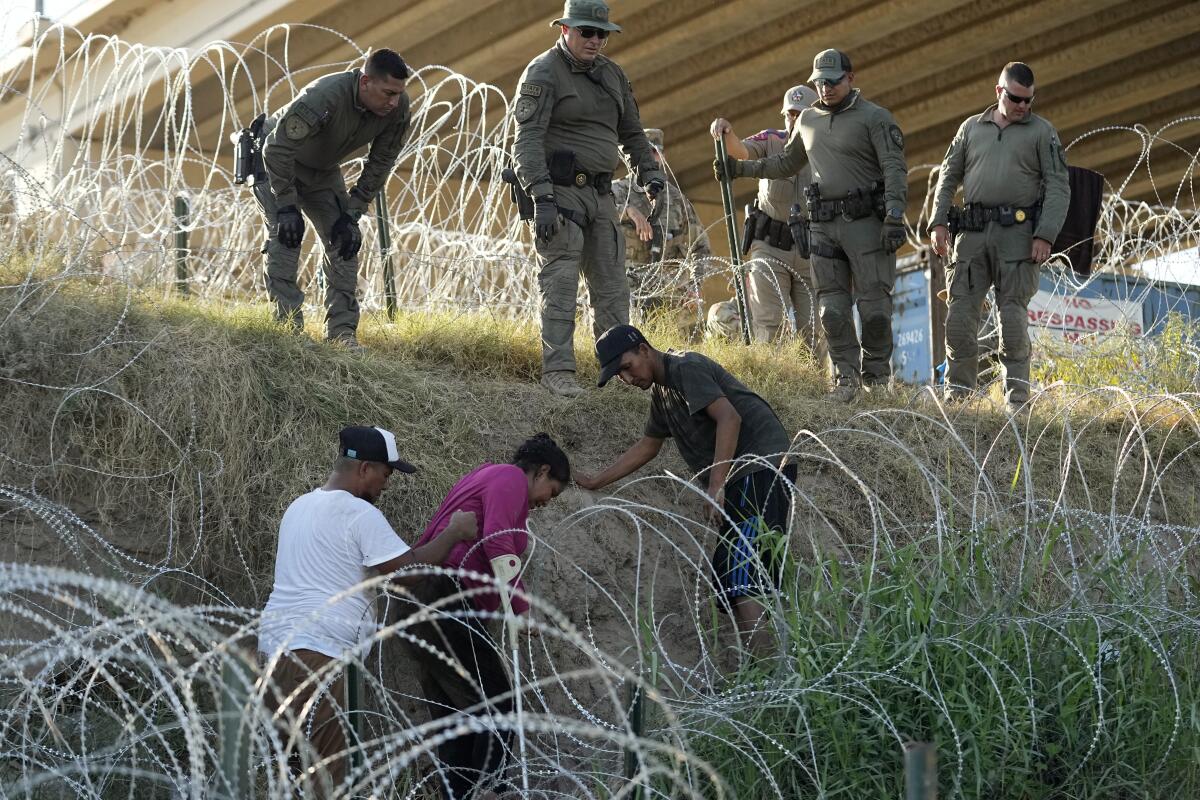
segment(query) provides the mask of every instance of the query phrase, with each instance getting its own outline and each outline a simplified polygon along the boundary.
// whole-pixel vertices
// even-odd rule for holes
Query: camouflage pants
[[[355,336],[361,314],[357,298],[358,258],[342,259],[331,246],[328,238],[334,224],[349,204],[348,194],[343,185],[338,187],[298,187],[300,198],[299,208],[317,232],[324,249],[325,298],[327,335],[330,339]],[[275,220],[278,203],[267,182],[254,185],[253,190],[268,225],[268,240],[264,251],[266,255],[266,282],[268,294],[276,306],[276,318],[299,329],[303,326],[302,310],[304,295],[297,282],[300,248],[287,248],[279,240]]]
[[[747,302],[750,310],[755,340],[761,342],[777,342],[783,332],[800,337],[809,346],[819,364],[823,363],[828,355],[824,337],[817,324],[815,310],[815,294],[812,278],[812,265],[795,250],[784,251],[757,239],[746,256],[749,269]]]
[[[1001,326],[1000,359],[1004,370],[1006,398],[1009,402],[1022,403],[1028,400],[1031,346],[1028,330],[1028,304],[1038,289],[1039,267],[1031,260],[1032,232],[1028,224],[1003,227],[992,221],[982,232],[962,232],[955,239],[953,265],[947,269],[948,303],[946,326],[946,344],[948,360],[947,383],[951,394],[962,394],[976,387],[978,371],[978,336],[981,320],[981,310],[989,289],[994,286]]]
[[[617,213],[611,194],[600,195],[590,187],[557,186],[555,193],[559,206],[572,212],[578,222],[564,221],[555,237],[548,242],[535,242],[538,256],[543,373],[555,371],[575,371],[576,365],[573,344],[580,274],[584,277],[590,296],[594,315],[593,332],[596,338],[613,325],[629,323],[630,291],[624,265],[624,239],[617,220]]]
[[[896,273],[896,256],[883,251],[881,243],[881,221],[873,216],[850,221],[838,217],[831,221],[812,223],[812,263],[817,286],[819,311],[837,383],[847,385],[886,383],[891,374],[892,337],[892,296]],[[862,328],[861,345],[855,326],[852,310],[856,304]]]

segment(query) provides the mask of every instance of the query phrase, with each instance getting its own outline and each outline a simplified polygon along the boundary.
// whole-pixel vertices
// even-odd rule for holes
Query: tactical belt
[[[552,175],[552,181],[557,185],[568,185],[582,188],[590,185],[595,188],[598,193],[602,195],[611,193],[612,172],[597,173],[593,174],[582,170],[577,170],[570,175],[558,180]]]
[[[776,220],[771,217],[763,210],[756,208],[751,208],[750,213],[753,219],[753,226],[747,226],[749,240],[745,246],[748,251],[750,241],[762,240],[771,246],[786,251],[791,250],[795,244],[794,239],[787,223]]]
[[[953,234],[962,231],[978,232],[983,231],[989,222],[998,222],[1003,228],[1028,222],[1035,224],[1040,211],[1040,205],[1028,207],[1002,206],[988,207],[978,203],[973,203],[961,208],[952,206],[947,224]]]
[[[883,215],[883,188],[882,183],[876,182],[869,187],[853,189],[847,193],[846,197],[837,199],[825,199],[820,196],[820,187],[815,183],[805,188],[804,192],[806,196],[810,219],[819,222],[830,221],[839,216],[849,220],[855,220],[874,215],[882,219]]]

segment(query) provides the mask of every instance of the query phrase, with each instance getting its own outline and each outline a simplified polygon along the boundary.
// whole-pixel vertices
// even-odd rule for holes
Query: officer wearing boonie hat
[[[830,48],[815,56],[810,80],[819,93],[819,101],[801,113],[792,136],[781,153],[766,159],[713,164],[719,176],[767,178],[795,175],[807,164],[813,172],[806,200],[810,221],[812,261],[822,323],[836,378],[830,398],[849,403],[862,385],[886,385],[891,377],[892,333],[892,291],[895,283],[896,251],[907,240],[903,219],[908,194],[903,134],[889,111],[863,98],[854,84],[854,73],[848,55]],[[860,343],[853,314],[856,304],[863,334]]]
[[[600,53],[611,33],[622,29],[610,20],[608,6],[601,0],[566,0],[562,15],[551,23],[562,31],[555,45],[529,63],[521,77],[512,111],[517,128],[514,146],[516,172],[522,188],[534,199],[534,232],[539,264],[538,284],[541,297],[542,384],[553,393],[572,398],[584,392],[575,379],[576,365],[573,344],[580,273],[586,279],[594,312],[593,335],[629,320],[630,290],[624,267],[624,241],[611,189],[613,171],[622,164],[621,150],[626,151],[637,179],[653,199],[666,186],[652,146],[647,140],[629,81],[618,65]]]
[[[801,217],[805,217],[803,188],[810,182],[809,168],[805,165],[797,175],[760,180],[758,194],[752,206],[753,225],[748,242],[743,243],[749,268],[747,300],[755,339],[762,342],[775,342],[785,333],[797,335],[807,343],[818,363],[824,363],[827,355],[815,312],[815,294],[810,259],[803,257],[788,225],[793,207],[799,206]],[[807,86],[799,85],[787,89],[782,100],[783,129],[767,129],[744,139],[738,138],[727,120],[718,118],[709,128],[714,137],[723,135],[727,152],[738,159],[766,158],[782,153],[800,113],[817,101],[816,93]]]

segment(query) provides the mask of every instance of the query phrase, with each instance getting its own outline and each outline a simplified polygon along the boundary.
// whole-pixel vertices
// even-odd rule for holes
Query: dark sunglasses
[[[586,27],[580,27],[576,28],[582,38],[589,39],[595,37],[599,37],[602,41],[609,37],[610,31],[588,26]]]
[[[1005,88],[1002,89],[1005,96],[1012,102],[1018,104],[1030,104],[1034,101],[1034,96],[1021,96],[1015,95]]]
[[[820,89],[821,87],[826,85],[832,87],[839,85],[845,78],[844,74],[837,79],[818,78],[812,81],[811,82],[815,88]]]

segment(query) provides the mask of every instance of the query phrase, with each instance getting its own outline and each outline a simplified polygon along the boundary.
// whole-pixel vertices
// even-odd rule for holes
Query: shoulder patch
[[[312,130],[311,126],[305,120],[302,116],[296,113],[291,113],[284,119],[284,130],[288,138],[292,140],[302,140],[308,137]]]
[[[320,115],[312,108],[302,101],[298,101],[292,104],[291,113],[301,118],[309,127],[316,127],[321,119]]]
[[[522,84],[520,90],[520,94],[525,96],[540,97],[544,89],[542,85],[534,83],[527,83]]]
[[[888,132],[891,139],[899,148],[904,149],[904,138],[899,126],[893,123],[889,127]]]
[[[518,123],[522,123],[526,122],[533,117],[539,105],[539,101],[533,97],[529,96],[521,96],[518,99],[514,109],[514,117]]]
[[[755,141],[765,141],[773,137],[782,138],[786,138],[786,133],[776,129],[765,129],[749,137],[748,140]]]

